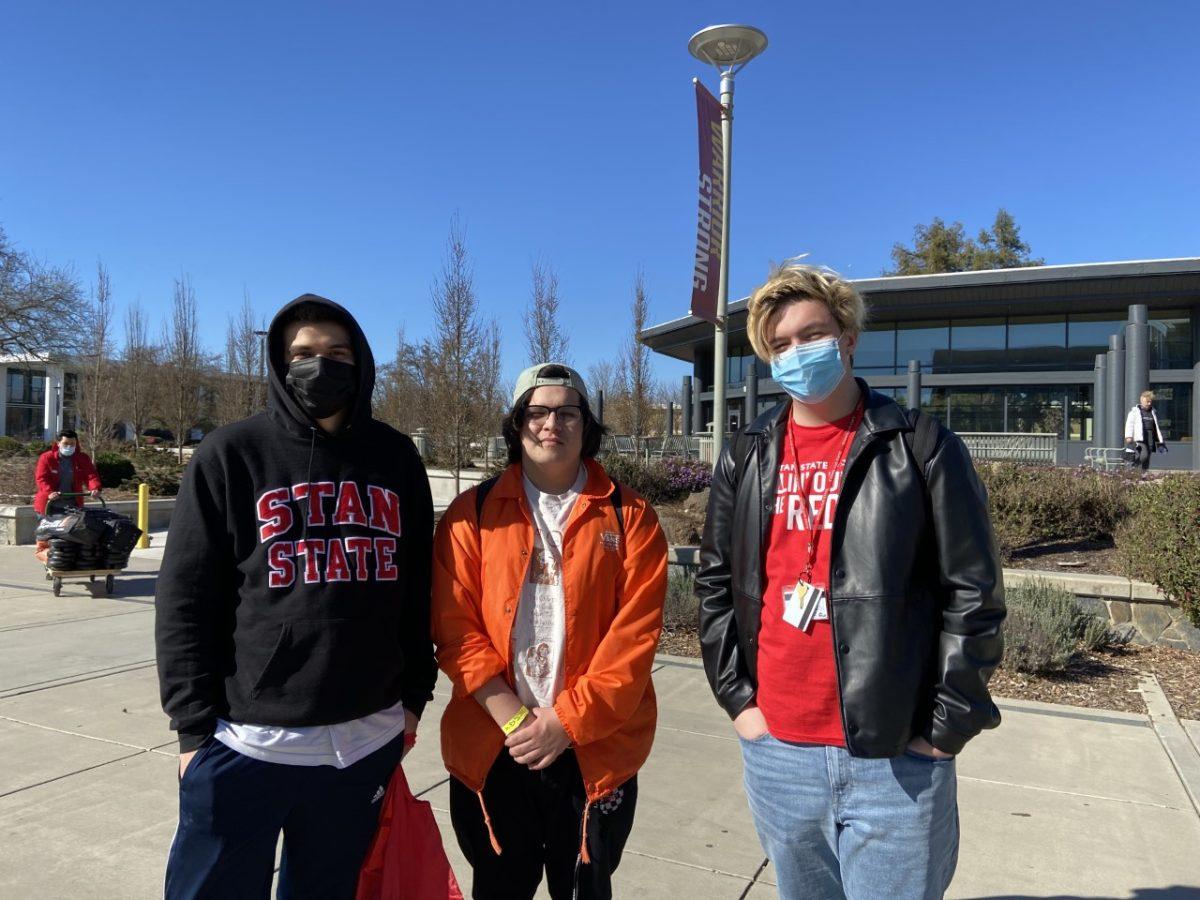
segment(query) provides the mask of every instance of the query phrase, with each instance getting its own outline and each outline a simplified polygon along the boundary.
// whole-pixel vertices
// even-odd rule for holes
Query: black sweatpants
[[[385,790],[402,755],[403,735],[344,770],[329,766],[300,766],[263,762],[238,753],[212,737],[197,751],[180,781],[180,822],[167,862],[165,900],[266,900],[270,895],[277,841],[282,830],[284,842],[277,894],[278,900],[354,900],[358,873],[375,832]]]
[[[587,900],[607,900],[612,897],[611,876],[616,869],[633,824],[637,795],[636,775],[592,808],[588,817],[588,847],[590,865],[579,861],[586,796],[576,756],[568,749],[547,769],[538,773],[516,763],[505,748],[491,768],[482,792],[502,854],[497,855],[492,847],[478,796],[454,777],[450,782],[450,810],[453,827],[462,852],[473,869],[472,897],[476,900],[528,900],[534,896],[545,872],[549,893],[554,900],[566,900],[574,896]]]
[[[1137,454],[1137,460],[1134,465],[1144,471],[1148,471],[1152,454],[1154,450],[1147,441],[1134,443]]]

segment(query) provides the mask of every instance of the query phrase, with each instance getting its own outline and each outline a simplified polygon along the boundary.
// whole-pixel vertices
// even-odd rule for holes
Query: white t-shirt
[[[562,553],[563,535],[574,506],[586,482],[586,470],[582,466],[575,482],[565,493],[556,495],[540,491],[527,477],[523,478],[526,495],[535,527],[534,548],[523,584],[512,634],[512,662],[514,682],[519,699],[528,707],[551,707],[563,687],[563,652],[565,640],[565,619],[562,574]]]
[[[361,718],[325,726],[285,727],[232,723],[218,718],[214,738],[239,753],[264,762],[303,766],[329,765],[338,768],[347,768],[389,743],[404,730],[405,718],[402,702]]]

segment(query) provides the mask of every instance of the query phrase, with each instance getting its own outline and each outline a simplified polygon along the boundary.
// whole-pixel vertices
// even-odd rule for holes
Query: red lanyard
[[[849,427],[843,436],[831,470],[820,498],[819,508],[824,511],[839,467],[844,467],[851,439],[857,431],[864,412],[864,401],[860,398],[853,413]],[[802,499],[802,508],[806,522],[809,538],[806,556],[807,561],[802,579],[805,583],[809,582],[815,565],[820,533],[816,526],[817,522],[813,515],[809,496],[806,492]],[[800,480],[798,453],[792,438],[792,429],[794,425],[789,409],[787,428],[787,442],[790,449],[795,470],[796,483],[798,487]]]

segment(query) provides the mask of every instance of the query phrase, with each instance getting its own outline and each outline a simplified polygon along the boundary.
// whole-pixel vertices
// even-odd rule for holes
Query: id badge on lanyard
[[[827,591],[800,579],[794,586],[785,589],[783,594],[784,606],[783,621],[803,631],[808,631],[814,621],[827,621],[829,617]]]
[[[828,595],[826,590],[809,582],[815,564],[818,544],[817,519],[805,502],[809,518],[808,527],[809,541],[807,552],[808,561],[804,574],[795,584],[783,590],[783,621],[807,633],[815,621],[829,621]],[[838,451],[831,476],[828,480],[821,508],[827,504],[834,473],[843,464],[849,441],[857,430],[862,406],[861,402],[856,408],[849,428]],[[798,463],[797,453],[793,447],[793,459]],[[788,437],[789,442],[791,437],[789,428]]]

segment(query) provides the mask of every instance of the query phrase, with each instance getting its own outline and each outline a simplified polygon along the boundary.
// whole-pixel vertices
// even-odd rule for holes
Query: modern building
[[[78,366],[69,362],[0,356],[0,373],[3,389],[0,393],[0,436],[8,436],[23,441],[51,440],[58,429],[77,427],[80,374]]]
[[[1099,356],[1109,360],[1114,335],[1121,335],[1118,362],[1124,378],[1124,342],[1130,320],[1145,317],[1144,328],[1131,331],[1130,363],[1147,367],[1148,386],[1157,393],[1157,412],[1171,454],[1155,461],[1181,468],[1193,467],[1193,439],[1200,415],[1200,258],[1036,267],[854,280],[870,309],[870,322],[857,347],[854,370],[874,387],[907,406],[910,363],[919,364],[922,408],[959,432],[1058,434],[1060,462],[1078,463],[1089,446],[1113,446],[1112,410],[1124,406],[1125,392],[1105,392],[1112,375],[1098,371]],[[713,389],[713,328],[708,322],[689,316],[651,327],[639,336],[652,350],[692,363],[692,375],[684,377],[680,396],[685,433],[705,432],[711,424]],[[729,360],[719,388],[726,392],[730,431],[777,402],[783,396],[767,365],[755,359],[746,336],[746,299],[729,305]],[[1103,401],[1099,419],[1105,432],[1097,436],[1096,391]]]

